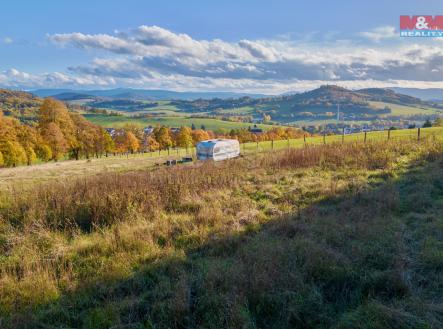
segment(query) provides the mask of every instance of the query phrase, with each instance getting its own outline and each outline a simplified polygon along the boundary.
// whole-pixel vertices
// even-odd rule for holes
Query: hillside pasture
[[[396,104],[381,102],[377,102],[371,101],[373,102],[369,102],[370,106],[375,109],[383,109],[388,106],[392,112],[387,115],[400,116],[421,115],[428,115],[443,114],[443,110],[432,108],[426,108],[400,105]],[[387,116],[386,114],[381,116]]]
[[[229,131],[232,129],[245,128],[253,126],[251,123],[233,122],[209,118],[197,118],[172,116],[170,117],[144,118],[138,118],[126,116],[117,116],[98,114],[85,114],[84,116],[93,123],[105,127],[109,127],[118,128],[123,127],[128,123],[143,127],[161,125],[172,127],[190,126],[193,124],[199,129],[202,125],[207,129],[216,131],[222,129]],[[271,129],[275,126],[270,125],[258,124],[259,127],[265,129]]]
[[[2,328],[279,328],[439,328],[443,326],[441,314],[443,266],[442,222],[443,202],[443,144],[430,138],[420,142],[410,139],[322,145],[263,153],[222,163],[207,163],[186,167],[164,168],[69,178],[36,185],[30,190],[17,188],[0,195],[0,321]]]

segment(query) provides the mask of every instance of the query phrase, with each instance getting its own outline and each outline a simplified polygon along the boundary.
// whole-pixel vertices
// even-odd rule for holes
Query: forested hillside
[[[38,114],[38,110],[44,100],[31,94],[26,92],[16,91],[5,89],[0,89],[0,109],[5,115],[14,117],[19,118],[23,121],[32,121],[36,119]]]

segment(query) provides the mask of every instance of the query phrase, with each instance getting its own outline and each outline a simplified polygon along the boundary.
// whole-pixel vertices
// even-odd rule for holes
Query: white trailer
[[[232,139],[213,139],[200,142],[196,145],[197,151],[197,158],[200,160],[209,160],[220,161],[237,157],[240,155],[240,145],[238,140]]]

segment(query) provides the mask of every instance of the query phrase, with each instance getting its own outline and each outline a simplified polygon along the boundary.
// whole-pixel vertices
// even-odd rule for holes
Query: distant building
[[[261,134],[263,133],[263,129],[262,129],[258,127],[256,126],[258,125],[254,125],[253,128],[250,129],[250,132],[256,134]]]
[[[344,132],[343,130],[344,134],[348,135],[346,134],[351,134],[352,132],[352,128],[351,128],[348,127],[344,128]]]
[[[112,137],[114,137],[116,134],[116,129],[112,128],[105,128],[105,132],[106,130],[108,134]]]
[[[143,130],[145,135],[149,135],[153,133],[154,129],[153,127],[149,126],[150,127],[145,127]]]

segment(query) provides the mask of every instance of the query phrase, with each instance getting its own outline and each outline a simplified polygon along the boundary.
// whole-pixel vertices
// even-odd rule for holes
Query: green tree
[[[432,124],[430,120],[428,118],[423,125],[423,128],[427,128],[432,127]]]

